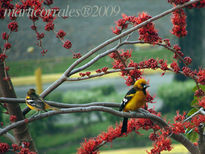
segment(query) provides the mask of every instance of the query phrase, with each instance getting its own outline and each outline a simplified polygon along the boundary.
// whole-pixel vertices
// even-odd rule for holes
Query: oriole
[[[37,95],[34,89],[29,89],[28,93],[27,91],[26,101],[26,105],[32,110],[38,111],[42,111],[42,110],[46,112],[47,112],[47,109],[56,110],[58,110],[58,108],[52,107],[45,102],[39,95]]]
[[[144,106],[142,105],[145,105],[146,101],[146,88],[150,86],[148,85],[145,79],[140,79],[135,82],[133,87],[129,90],[122,101],[119,111],[127,112],[131,111],[135,111],[140,108]],[[123,123],[121,130],[121,135],[127,132],[127,126],[128,118],[125,118],[124,116]]]

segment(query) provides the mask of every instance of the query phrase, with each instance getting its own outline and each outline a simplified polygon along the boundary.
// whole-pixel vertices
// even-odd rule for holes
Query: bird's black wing
[[[30,104],[30,105],[42,110],[46,109],[45,108],[45,104],[42,102],[40,101],[42,101],[38,95],[36,94],[32,94],[31,96],[30,94],[30,99],[29,100],[27,99],[28,104]]]
[[[121,103],[121,105],[119,111],[122,111],[127,103],[131,100],[133,96],[136,92],[136,89],[133,88],[129,90],[123,99]]]

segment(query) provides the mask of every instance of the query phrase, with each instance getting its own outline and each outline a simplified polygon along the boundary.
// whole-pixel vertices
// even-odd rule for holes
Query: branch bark
[[[149,23],[165,16],[178,9],[185,7],[189,5],[200,1],[201,0],[196,0],[194,1],[190,1],[181,5],[179,5],[164,12],[151,18],[140,24],[127,30],[120,34],[104,42],[88,52],[83,56],[74,62],[64,73],[60,78],[53,83],[46,89],[42,92],[40,96],[44,98],[46,96],[50,93],[67,79],[65,78],[68,77],[74,73],[78,72],[74,70],[72,74],[71,72],[76,66],[89,57],[101,49],[110,44],[126,36]],[[24,110],[24,114],[26,114],[26,110]],[[79,70],[80,72],[80,69]],[[28,108],[27,109],[28,111]]]
[[[38,120],[51,116],[59,114],[78,113],[95,111],[99,111],[106,112],[112,114],[116,116],[131,118],[148,118],[155,122],[161,124],[159,125],[163,127],[166,129],[170,126],[161,118],[157,116],[150,113],[133,113],[135,112],[130,113],[117,111],[107,107],[99,106],[91,106],[89,107],[79,107],[66,109],[62,109],[57,111],[51,111],[43,113],[34,117],[28,118],[28,119],[15,122],[1,130],[0,131],[0,135],[4,134],[5,133],[14,128],[24,124],[25,123],[34,122],[32,121]],[[185,137],[181,134],[171,134],[171,137],[182,144],[193,154],[199,154],[199,150],[197,146],[195,146]]]
[[[3,97],[16,98],[16,95],[14,90],[13,87],[11,80],[8,78],[8,80],[4,80],[5,78],[4,64],[0,61],[0,96]],[[30,147],[29,147],[31,151],[36,151],[37,153],[37,149],[35,147],[34,143],[28,130],[28,128],[26,124],[24,122],[21,126],[20,124],[19,126],[14,128],[13,131],[16,141],[19,144],[21,144],[22,141],[26,141],[30,143]],[[19,104],[15,103],[16,104],[7,104],[7,109],[10,116],[12,115],[16,116],[17,119],[15,120],[20,121],[22,121],[24,118],[20,108]],[[8,76],[8,74],[6,75]]]

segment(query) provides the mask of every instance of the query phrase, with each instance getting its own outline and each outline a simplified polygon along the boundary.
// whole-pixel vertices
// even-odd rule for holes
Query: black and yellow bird
[[[36,94],[35,89],[29,89],[28,93],[27,91],[26,101],[26,105],[32,110],[39,111],[37,112],[42,111],[48,112],[47,111],[47,109],[55,110],[59,110],[60,109],[51,106],[46,103],[40,96]]]
[[[144,106],[146,102],[146,88],[150,87],[149,86],[146,81],[145,79],[140,79],[136,81],[133,86],[127,93],[122,101],[119,111],[127,112],[134,111],[135,111],[140,108]],[[127,126],[128,118],[124,117],[123,122],[123,124],[121,130],[121,135],[127,132]]]

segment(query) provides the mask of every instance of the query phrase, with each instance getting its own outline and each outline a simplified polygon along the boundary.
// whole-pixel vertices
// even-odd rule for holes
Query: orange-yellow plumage
[[[131,111],[135,111],[140,108],[144,106],[146,102],[146,88],[149,87],[145,79],[139,79],[134,83],[133,88],[129,90],[122,101],[120,108],[120,111],[128,112]],[[127,131],[127,118],[124,118],[121,133],[122,134]]]

